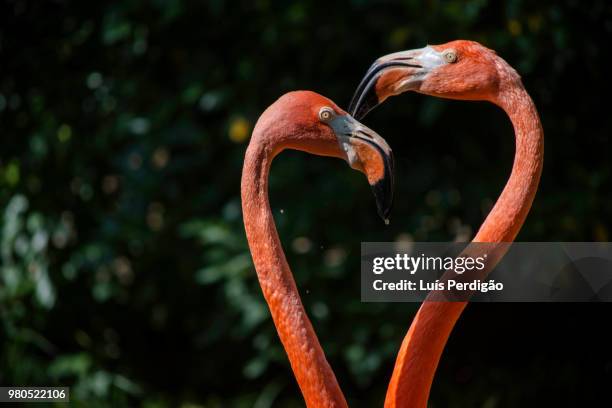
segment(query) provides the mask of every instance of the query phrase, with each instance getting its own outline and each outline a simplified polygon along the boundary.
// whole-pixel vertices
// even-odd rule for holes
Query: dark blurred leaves
[[[301,401],[261,295],[249,257],[241,220],[239,189],[243,153],[256,118],[275,98],[292,89],[315,89],[345,106],[365,69],[378,55],[458,38],[475,39],[496,50],[520,71],[541,113],[547,139],[545,171],[540,192],[520,239],[525,240],[608,240],[611,224],[609,135],[612,125],[606,106],[610,88],[607,50],[612,30],[612,13],[606,1],[582,2],[401,1],[299,2],[157,1],[108,3],[4,0],[0,12],[0,198],[2,217],[0,296],[0,384],[71,385],[74,400],[88,406],[301,406]],[[367,123],[388,139],[398,157],[398,192],[391,226],[386,228],[378,220],[367,183],[342,162],[286,152],[272,167],[271,202],[283,243],[310,315],[352,406],[381,406],[396,350],[417,305],[364,305],[359,302],[358,253],[361,240],[469,240],[507,178],[513,152],[512,129],[503,113],[490,105],[443,101],[412,95],[393,99],[367,118]],[[540,390],[523,383],[521,394],[506,390],[518,371],[491,368],[486,378],[473,376],[474,366],[462,367],[461,353],[448,354],[431,406],[525,406]],[[609,356],[597,357],[598,378],[609,378]],[[578,380],[571,372],[553,381],[559,388]],[[531,370],[549,365],[552,359],[531,364]],[[474,340],[465,334],[450,341]],[[470,355],[478,368],[483,358]],[[553,366],[559,373],[569,366]]]

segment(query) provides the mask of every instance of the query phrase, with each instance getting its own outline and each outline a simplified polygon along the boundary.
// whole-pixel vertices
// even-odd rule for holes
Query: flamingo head
[[[256,125],[254,133],[267,134],[273,130],[281,140],[275,140],[274,155],[286,148],[300,150],[318,155],[342,158],[353,168],[365,174],[374,193],[379,215],[387,222],[393,199],[393,154],[387,142],[374,131],[363,125],[329,99],[311,91],[294,91],[282,96],[264,112]]]
[[[409,91],[413,91],[438,97],[467,100],[486,100],[495,102],[502,86],[509,81],[520,81],[518,74],[500,57],[493,51],[474,41],[458,40],[439,45],[430,45],[423,48],[393,53],[382,57],[375,61],[364,77],[353,98],[348,111],[359,120],[375,107],[389,97]]]

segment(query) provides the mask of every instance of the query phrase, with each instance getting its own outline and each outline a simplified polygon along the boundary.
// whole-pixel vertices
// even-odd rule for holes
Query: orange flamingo
[[[443,98],[489,101],[501,107],[509,116],[515,131],[516,152],[510,177],[499,198],[474,238],[473,242],[512,242],[523,224],[534,199],[540,178],[543,161],[543,131],[534,103],[526,91],[517,72],[493,51],[475,42],[461,40],[392,54],[379,58],[370,68],[356,92],[349,110],[358,120],[390,96],[412,91]],[[426,408],[434,375],[447,340],[457,320],[468,303],[462,302],[435,302],[431,296],[421,306],[400,348],[385,400],[385,407]]]
[[[391,205],[393,181],[392,176],[393,164],[391,150],[384,140],[374,132],[362,125],[328,99],[312,92],[299,91],[284,95],[269,107],[260,117],[254,129],[245,157],[241,186],[242,207],[247,238],[260,284],[279,336],[286,351],[293,371],[308,407],[347,407],[346,402],[304,309],[294,280],[284,254],[276,229],[268,198],[268,175],[272,159],[284,149],[295,149],[318,155],[343,158],[354,168],[365,173],[375,195],[380,215],[386,220]]]

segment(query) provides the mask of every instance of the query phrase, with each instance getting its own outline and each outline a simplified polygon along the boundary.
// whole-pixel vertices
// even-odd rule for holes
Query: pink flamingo
[[[346,160],[352,167],[365,173],[375,195],[380,215],[386,220],[391,205],[393,181],[392,176],[393,164],[391,150],[381,137],[355,120],[330,100],[312,92],[300,91],[286,94],[266,109],[257,122],[246,152],[242,176],[241,189],[243,216],[248,241],[261,288],[270,310],[278,333],[289,359],[293,371],[308,407],[347,407],[346,402],[304,309],[294,280],[283,251],[274,222],[268,198],[268,176],[272,160],[284,149],[300,150],[316,155],[337,157]]]
[[[460,40],[443,44],[395,53],[379,58],[370,68],[358,88],[348,111],[359,120],[373,108],[391,96],[411,91],[444,98],[467,100],[483,100],[491,102],[502,108],[510,118],[515,130],[516,152],[510,177],[499,198],[474,238],[473,242],[513,242],[525,220],[537,190],[543,163],[543,131],[534,103],[526,91],[517,72],[493,51],[476,42]],[[452,329],[467,304],[463,302],[437,302],[430,299],[422,304],[400,348],[385,400],[385,407],[425,408],[439,360]]]

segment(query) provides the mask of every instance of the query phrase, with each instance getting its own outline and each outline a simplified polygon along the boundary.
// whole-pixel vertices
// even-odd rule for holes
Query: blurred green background
[[[74,406],[215,407],[287,407],[304,405],[260,292],[245,240],[238,192],[243,157],[256,117],[281,94],[294,89],[314,89],[346,107],[359,80],[374,59],[386,53],[462,38],[479,41],[495,50],[519,71],[541,114],[546,138],[545,166],[540,190],[519,241],[609,241],[612,217],[610,147],[612,116],[609,111],[612,27],[612,7],[608,1],[354,1],[344,2],[200,1],[102,2],[2,0],[0,15],[0,385],[70,385]],[[396,352],[418,304],[362,304],[359,300],[359,241],[410,239],[428,241],[469,240],[497,197],[509,173],[514,149],[512,127],[502,111],[490,104],[440,100],[413,94],[393,98],[363,121],[387,139],[397,156],[397,196],[389,227],[380,222],[367,181],[341,161],[286,151],[273,163],[270,196],[279,232],[307,309],[351,407],[381,406]],[[612,362],[609,305],[470,304],[452,336],[433,387],[431,407],[611,406]]]

